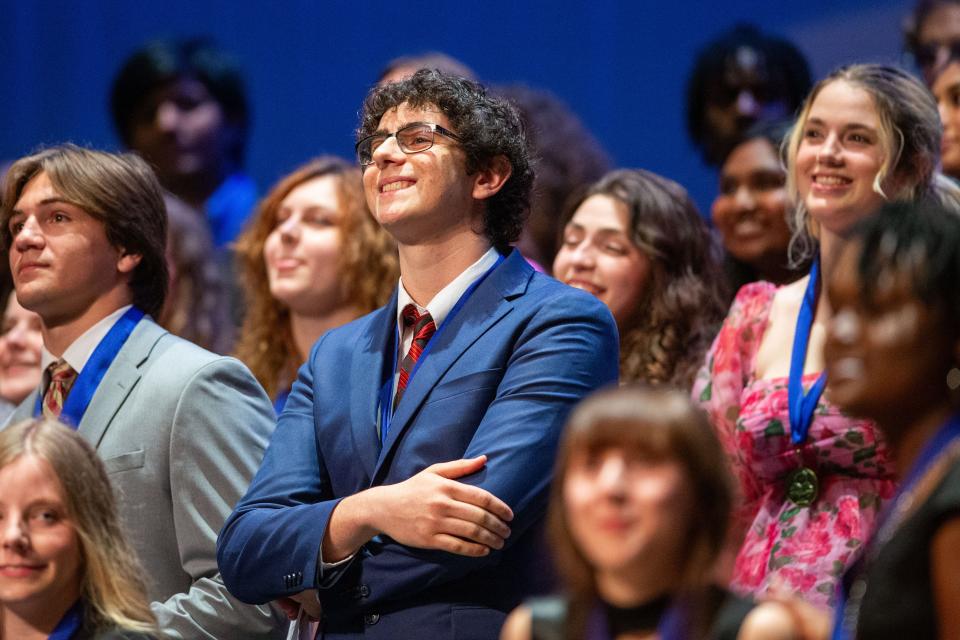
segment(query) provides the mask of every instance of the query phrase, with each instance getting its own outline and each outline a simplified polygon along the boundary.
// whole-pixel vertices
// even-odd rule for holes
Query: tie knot
[[[56,381],[60,382],[68,380],[76,375],[76,373],[72,367],[63,358],[50,364],[47,369],[51,381]]]
[[[413,303],[406,305],[402,312],[402,320],[405,327],[416,327],[428,321],[432,323],[432,318],[427,310],[421,314]]]

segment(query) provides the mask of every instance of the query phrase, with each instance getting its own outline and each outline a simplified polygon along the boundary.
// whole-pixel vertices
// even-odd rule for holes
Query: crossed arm
[[[364,582],[371,585],[371,596],[363,601],[367,607],[457,579],[498,560],[499,553],[543,515],[558,434],[572,405],[596,387],[617,380],[617,333],[607,310],[594,300],[576,295],[541,305],[515,341],[492,402],[483,415],[463,417],[477,423],[462,459],[435,464],[399,483],[373,487],[338,498],[337,478],[329,477],[325,455],[343,455],[352,445],[348,431],[328,452],[319,449],[313,421],[324,412],[314,404],[312,370],[305,364],[257,477],[221,534],[219,562],[229,588],[243,600],[257,602],[288,596],[320,584],[317,573],[318,550],[327,563],[362,550],[352,562],[361,562]],[[264,570],[293,566],[302,576],[302,584],[269,583]],[[421,410],[421,419],[457,412],[457,397],[430,402]]]

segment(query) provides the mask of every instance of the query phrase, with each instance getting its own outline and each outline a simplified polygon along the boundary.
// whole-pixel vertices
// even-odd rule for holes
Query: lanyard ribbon
[[[59,420],[75,429],[78,427],[99,385],[110,366],[138,323],[145,315],[143,311],[134,306],[125,312],[96,347],[77,378],[65,402]],[[38,394],[34,410],[34,417],[41,416],[43,394]]]
[[[81,600],[77,600],[64,615],[50,635],[48,636],[48,640],[70,640],[77,632],[80,629],[83,618],[83,608]]]
[[[421,364],[425,361],[433,346],[447,327],[464,306],[474,292],[482,283],[504,260],[504,255],[499,255],[495,263],[466,289],[442,322],[428,342],[409,375],[407,384],[409,388]],[[385,442],[389,432],[392,413],[393,382],[396,371],[400,340],[399,328],[395,326],[392,353],[392,365],[379,394],[379,413],[380,439],[381,443]]]
[[[903,496],[908,495],[914,491],[921,480],[938,460],[940,453],[944,452],[953,441],[960,438],[960,414],[954,414],[925,445],[903,480],[892,500],[889,501],[878,521],[875,534],[867,547],[871,547],[882,537],[888,540],[891,533],[884,530],[893,524],[893,517]],[[855,634],[855,628],[848,628],[845,618],[848,595],[846,580],[840,580],[838,592],[838,603],[832,636],[832,640],[849,640],[851,633]],[[859,573],[858,569],[866,570],[867,555],[864,551],[854,565],[850,574]],[[859,609],[859,602],[855,608]]]
[[[826,372],[822,373],[804,395],[802,384],[802,380],[810,333],[816,311],[819,282],[819,257],[815,257],[811,267],[808,284],[805,291],[797,323],[792,352],[788,383],[788,408],[792,443],[798,446],[806,440],[816,407],[823,392],[826,382]]]

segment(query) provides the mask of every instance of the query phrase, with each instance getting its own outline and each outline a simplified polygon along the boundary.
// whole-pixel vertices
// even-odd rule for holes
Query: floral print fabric
[[[756,379],[753,372],[755,356],[764,334],[776,286],[762,282],[749,284],[740,290],[695,382],[693,396],[707,412],[732,463],[742,494],[734,532],[743,532],[731,586],[740,593],[760,595],[772,590],[778,593],[790,592],[816,605],[834,606],[837,582],[863,542],[872,533],[881,504],[895,494],[891,457],[872,422],[848,418],[821,396],[805,443],[795,448],[790,439],[787,378]],[[787,476],[801,465],[815,469],[819,482],[819,495],[809,507],[796,506],[786,495]],[[816,374],[803,377],[805,391],[815,380]]]

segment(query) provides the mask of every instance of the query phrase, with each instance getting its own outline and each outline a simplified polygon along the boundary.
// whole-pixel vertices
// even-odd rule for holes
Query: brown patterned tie
[[[49,381],[42,403],[42,412],[45,417],[52,419],[59,419],[66,399],[77,377],[77,373],[65,360],[61,359],[48,366],[46,376]]]
[[[404,307],[402,314],[402,319],[405,329],[413,326],[413,339],[408,352],[401,362],[397,388],[392,408],[395,410],[406,388],[410,375],[424,348],[436,330],[436,327],[431,315],[426,311],[421,315],[414,304],[409,304]]]

